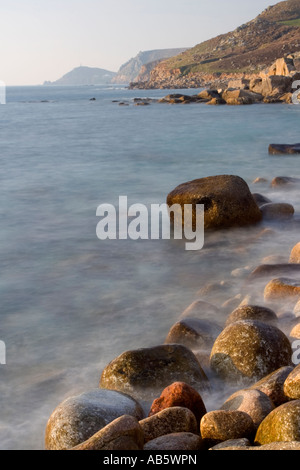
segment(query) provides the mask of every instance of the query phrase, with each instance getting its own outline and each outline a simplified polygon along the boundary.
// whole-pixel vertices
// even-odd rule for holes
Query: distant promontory
[[[110,84],[112,80],[116,75],[116,73],[103,69],[99,68],[95,68],[84,66],[79,66],[66,74],[59,79],[53,82],[48,81],[44,82],[44,85],[68,86],[93,85],[103,85]]]

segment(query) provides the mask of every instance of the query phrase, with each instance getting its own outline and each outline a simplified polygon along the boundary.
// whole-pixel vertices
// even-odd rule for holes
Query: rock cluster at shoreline
[[[232,74],[222,77],[217,81],[213,80],[196,81],[190,86],[186,82],[169,85],[167,88],[173,89],[186,88],[200,88],[204,87],[205,89],[197,95],[189,95],[177,93],[170,94],[159,100],[160,103],[177,104],[202,103],[206,103],[210,105],[219,105],[223,104],[234,105],[247,105],[257,103],[294,103],[298,100],[297,90],[300,87],[295,85],[300,79],[300,72],[297,72],[293,64],[293,60],[288,58],[281,58],[276,61],[268,71],[252,75]],[[148,89],[140,85],[132,85],[129,89]],[[143,102],[149,104],[149,99]],[[137,104],[142,104],[142,100]]]
[[[221,307],[210,301],[221,288],[226,299],[227,284],[209,283],[199,291],[200,298],[189,306],[165,335],[165,343],[146,348],[127,351],[111,361],[102,371],[99,388],[67,399],[56,408],[49,419],[46,429],[45,445],[47,450],[186,450],[300,450],[300,367],[294,357],[300,361],[300,351],[296,355],[292,346],[300,337],[300,243],[296,239],[294,247],[287,249],[287,263],[269,262],[244,272],[245,278],[244,289],[239,297],[227,299]],[[242,190],[245,204],[251,203],[252,210],[258,215],[248,222],[259,227],[261,219],[268,220],[264,206],[274,203],[252,196],[246,182],[235,176],[222,175],[183,184],[170,194],[180,202],[204,203],[206,212],[217,215],[220,210],[225,214],[233,211],[232,191]],[[271,218],[286,224],[294,217],[294,212],[288,216],[277,203]],[[297,187],[300,181],[291,181],[282,177],[273,179],[271,186]],[[224,227],[236,226],[239,213],[241,225],[245,225],[243,211],[237,207],[235,216],[229,226],[224,216]],[[252,304],[250,287],[261,292],[261,303]],[[215,400],[211,410],[212,397],[225,390],[229,390],[224,399]],[[263,229],[259,236],[269,236],[273,229]],[[230,274],[240,277],[242,269]],[[223,200],[222,207],[218,209],[218,198]],[[262,179],[254,182],[260,184]]]

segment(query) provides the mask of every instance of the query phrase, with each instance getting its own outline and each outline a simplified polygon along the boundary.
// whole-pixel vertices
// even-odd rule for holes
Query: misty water
[[[263,283],[253,288],[245,282],[245,271],[235,272],[240,268],[254,269],[269,254],[287,262],[291,249],[299,240],[299,198],[296,189],[270,189],[270,181],[275,176],[300,176],[300,157],[272,157],[267,154],[269,143],[294,143],[299,141],[300,106],[280,104],[231,107],[216,107],[203,104],[134,106],[133,97],[159,98],[167,94],[168,90],[130,91],[122,87],[85,87],[77,88],[28,87],[7,89],[7,104],[0,106],[1,212],[0,253],[1,266],[0,277],[1,300],[0,339],[6,343],[7,364],[0,366],[0,449],[44,449],[44,428],[52,411],[64,398],[97,388],[103,368],[113,359],[126,350],[162,344],[170,328],[189,305],[199,297],[199,291],[208,283],[226,282],[226,289],[215,290],[211,296],[201,297],[219,307],[228,299],[238,294],[245,295],[251,291],[260,303]],[[183,242],[168,240],[100,240],[96,238],[97,206],[106,202],[117,206],[119,196],[127,196],[129,204],[140,203],[147,205],[165,202],[167,194],[181,182],[218,174],[235,174],[245,179],[253,192],[262,193],[274,201],[292,203],[296,210],[295,220],[283,223],[264,222],[257,227],[207,234],[203,250],[195,252],[185,251]],[[256,177],[265,177],[269,182],[258,186],[251,184]],[[227,314],[223,311],[214,321],[223,324]],[[206,403],[208,408],[221,405],[217,398]],[[261,236],[263,228],[272,228],[272,234]],[[115,100],[128,102],[130,106],[120,106]],[[198,90],[184,90],[192,95]]]

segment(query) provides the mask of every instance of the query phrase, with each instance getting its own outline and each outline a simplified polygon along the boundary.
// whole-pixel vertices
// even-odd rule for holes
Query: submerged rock
[[[294,215],[295,211],[294,207],[290,204],[286,203],[267,203],[263,205],[260,208],[262,212],[263,218],[270,220],[287,219],[291,219]]]
[[[262,378],[281,367],[290,365],[291,361],[292,353],[290,342],[283,332],[274,326],[261,322],[249,320],[233,323],[225,328],[214,344],[211,354],[211,368],[222,378],[230,382],[235,382],[242,381],[247,383],[253,380],[258,380]]]
[[[139,420],[143,418],[143,411],[138,403],[132,398],[122,393],[108,390],[101,390],[97,389],[78,396],[68,398],[59,405],[54,411],[48,421],[46,429],[45,444],[47,450],[65,450],[76,446],[87,440],[100,430],[105,427],[111,422],[123,415],[130,415]]]
[[[296,154],[300,154],[300,143],[296,143],[298,144],[270,144],[269,149],[269,154],[274,155],[280,155],[289,154],[287,155]]]
[[[289,262],[292,263],[296,263],[300,264],[300,242],[299,241],[293,248],[290,255],[290,259]]]
[[[265,288],[264,293],[264,297],[266,301],[291,300],[300,298],[300,281],[298,280],[287,278],[278,278],[270,281]]]
[[[167,203],[170,207],[174,204],[179,204],[182,209],[183,215],[174,214],[176,222],[184,224],[184,204],[192,204],[192,224],[194,231],[196,227],[196,205],[204,205],[205,211],[205,229],[217,229],[249,225],[257,223],[261,221],[262,217],[261,213],[254,199],[246,182],[241,178],[237,176],[227,175],[220,175],[199,179],[181,184],[170,193],[167,198]],[[171,212],[171,220],[175,219]]]
[[[176,344],[171,345],[162,345],[155,347],[128,351],[122,354],[107,365],[102,374],[99,387],[122,391],[137,398],[141,398],[147,400],[152,400],[161,394],[163,389],[176,381],[183,381],[199,390],[205,390],[208,386],[208,380],[204,372],[192,351],[182,345]]]

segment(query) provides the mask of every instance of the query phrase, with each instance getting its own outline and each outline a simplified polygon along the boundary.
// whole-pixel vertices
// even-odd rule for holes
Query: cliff
[[[258,74],[269,67],[277,59],[300,51],[300,0],[288,0],[268,8],[257,17],[233,31],[216,37],[197,45],[181,54],[159,63],[150,73],[150,80],[134,84],[130,87],[147,88],[181,88],[198,87],[209,82],[220,79],[231,78],[235,75],[239,77]]]
[[[136,57],[132,58],[127,62],[121,66],[117,74],[112,81],[114,83],[129,83],[133,81],[137,80],[143,66],[147,64],[152,64],[152,68],[160,61],[177,55],[186,50],[187,48],[177,48],[173,49],[164,49],[154,50],[139,52]],[[148,72],[151,70],[148,66]]]

